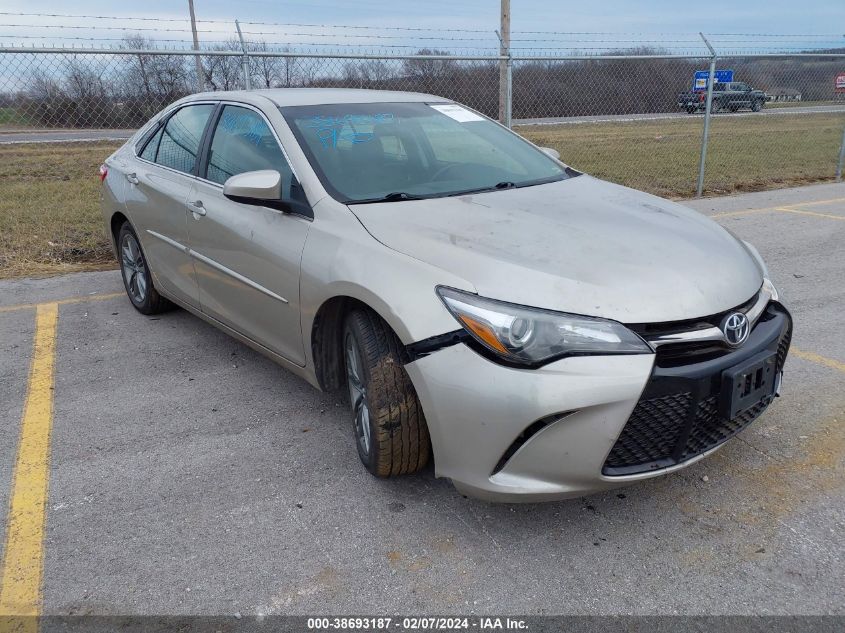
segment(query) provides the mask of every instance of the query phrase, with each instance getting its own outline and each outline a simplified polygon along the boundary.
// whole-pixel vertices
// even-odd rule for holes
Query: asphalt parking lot
[[[690,202],[760,249],[795,319],[793,350],[786,367],[783,395],[762,418],[716,454],[679,473],[607,494],[543,505],[493,505],[462,497],[430,469],[416,476],[385,481],[372,478],[358,462],[345,403],[340,396],[321,393],[244,346],[181,310],[150,318],[136,313],[124,296],[118,272],[84,273],[46,279],[0,281],[0,507],[11,508],[5,531],[4,600],[36,597],[44,614],[298,614],[329,613],[710,614],[845,614],[845,335],[845,183]],[[50,478],[42,513],[38,481]],[[23,420],[29,425],[27,442],[19,442]]]

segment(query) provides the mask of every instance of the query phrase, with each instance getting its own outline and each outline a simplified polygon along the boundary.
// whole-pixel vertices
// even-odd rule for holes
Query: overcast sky
[[[664,40],[672,43],[672,34],[702,31],[713,33],[828,34],[825,45],[845,44],[845,0],[702,0],[698,2],[680,2],[676,0],[599,0],[592,2],[541,0],[512,0],[512,27],[514,31],[612,32],[619,34],[662,34]],[[394,26],[439,29],[476,29],[490,32],[498,27],[499,0],[194,0],[198,19],[256,21],[337,25]],[[121,3],[109,0],[0,0],[0,12],[59,13],[168,18],[184,18],[187,14],[187,0],[145,0],[133,3]],[[10,43],[10,36],[30,35],[29,39],[18,39],[15,43],[32,43],[33,34],[53,42],[60,35],[76,37],[122,37],[121,30],[88,30],[90,26],[121,26],[115,22],[80,19],[0,16],[0,42]],[[309,37],[290,35],[294,28],[268,27],[272,34],[252,37],[275,42],[333,41],[331,37],[316,37],[337,31],[299,28],[297,32],[313,34]],[[400,43],[422,47],[428,42],[422,39],[366,40],[349,38],[335,41],[374,44]],[[489,46],[488,35],[476,36],[466,33],[463,38],[479,37],[483,40],[467,40],[453,45]],[[228,24],[207,24],[200,29],[217,30],[229,37],[234,32]],[[29,26],[12,28],[11,24],[80,26],[84,28],[59,30]],[[130,26],[185,28],[183,24],[128,22]],[[556,42],[525,42],[521,46],[534,48],[555,47]],[[208,33],[201,36],[204,40],[218,39],[225,35]],[[144,32],[157,38],[169,37],[163,32]],[[178,40],[187,36],[172,31],[168,36]],[[772,38],[767,46],[790,40]]]

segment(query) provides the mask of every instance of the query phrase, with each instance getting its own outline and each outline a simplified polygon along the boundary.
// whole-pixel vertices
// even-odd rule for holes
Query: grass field
[[[114,142],[52,144],[0,145],[0,277],[47,274],[116,266],[103,230],[99,208],[97,168],[120,143]],[[706,175],[706,194],[711,195],[793,186],[833,179],[844,119],[843,114],[786,115],[769,117],[735,116],[726,114],[713,117]],[[520,127],[517,131],[539,145],[557,148],[565,162],[595,176],[668,197],[681,198],[694,195],[701,133],[701,119],[689,119]]]
[[[770,101],[765,104],[765,108],[778,108],[801,107],[805,107],[820,106],[841,104],[841,101],[827,100],[828,101],[821,100],[819,101]]]
[[[786,187],[833,179],[845,115],[835,113],[762,117],[724,114],[715,115],[711,124],[705,179],[705,195],[712,195]],[[518,132],[536,144],[557,149],[565,163],[595,176],[668,197],[680,198],[694,196],[703,122],[697,119],[570,124],[551,126],[526,126],[517,128]]]
[[[116,265],[103,230],[99,204],[99,189],[98,166],[120,143],[104,142],[100,143],[55,143],[0,146],[0,264],[0,277],[49,274]]]

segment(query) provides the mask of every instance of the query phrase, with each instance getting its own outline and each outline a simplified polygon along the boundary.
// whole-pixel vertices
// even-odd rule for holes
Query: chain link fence
[[[714,81],[710,112],[706,88],[711,57],[650,54],[583,56],[456,56],[429,54],[386,56],[354,54],[344,55],[267,51],[256,45],[243,50],[201,51],[141,49],[40,49],[0,48],[0,132],[54,129],[135,129],[172,101],[198,90],[292,87],[337,87],[426,92],[458,101],[494,118],[510,112],[513,129],[540,145],[554,147],[571,166],[616,182],[668,196],[683,197],[696,194],[698,175],[703,168],[702,193],[711,194],[786,186],[834,179],[845,133],[845,87],[836,89],[836,76],[845,73],[845,54],[828,53],[718,57],[713,68],[733,71],[732,82]],[[702,163],[705,120],[710,120],[706,160]],[[500,83],[500,66],[506,66],[510,90]],[[704,83],[694,84],[695,73],[705,71]],[[511,94],[512,102],[500,110],[500,100]]]

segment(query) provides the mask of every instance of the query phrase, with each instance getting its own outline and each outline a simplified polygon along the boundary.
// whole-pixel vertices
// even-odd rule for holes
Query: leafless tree
[[[443,79],[455,74],[458,67],[456,60],[442,59],[405,59],[403,63],[404,72],[407,77],[419,80],[423,82],[429,82],[433,80]],[[448,52],[435,49],[425,48],[417,51],[417,55],[424,56],[445,56],[449,54]]]
[[[206,55],[202,56],[202,63],[205,74],[205,83],[213,90],[233,90],[240,89],[243,84],[241,57],[237,56]],[[225,43],[216,46],[211,50],[220,51],[242,51],[239,40],[231,39]]]

